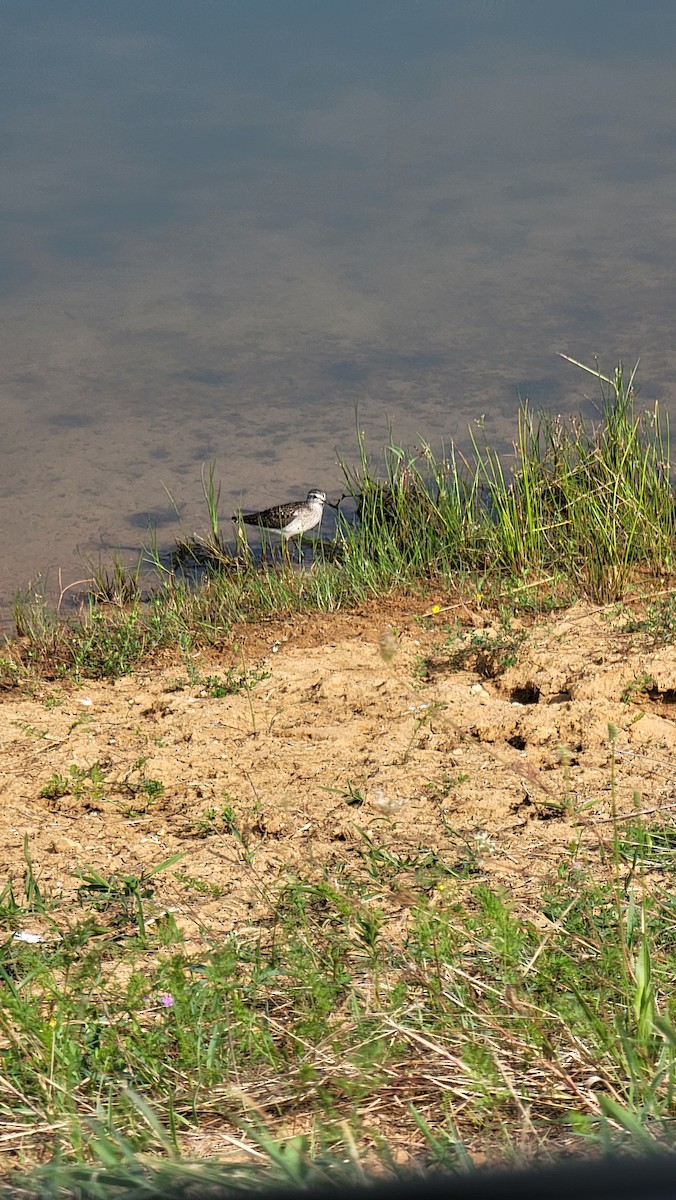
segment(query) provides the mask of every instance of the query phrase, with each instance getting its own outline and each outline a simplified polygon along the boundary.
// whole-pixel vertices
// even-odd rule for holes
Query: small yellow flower
[[[434,604],[431,609],[431,613],[436,615],[437,614],[441,611],[441,606],[437,604]]]

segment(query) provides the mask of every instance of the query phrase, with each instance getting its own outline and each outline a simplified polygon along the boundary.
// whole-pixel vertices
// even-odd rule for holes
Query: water
[[[42,573],[53,591],[87,575],[86,561],[135,552],[152,521],[161,547],[205,525],[200,466],[216,459],[224,519],[239,505],[255,508],[305,494],[311,485],[339,495],[343,487],[336,452],[354,456],[355,411],[374,448],[386,441],[390,421],[400,441],[461,439],[482,413],[490,439],[510,438],[519,394],[562,412],[579,407],[595,384],[557,357],[561,351],[611,370],[618,358],[641,363],[642,398],[672,409],[676,291],[676,91],[673,80],[676,10],[672,0],[470,0],[284,0],[82,0],[5,0],[0,9],[0,81],[3,172],[0,181],[0,606],[28,579]]]

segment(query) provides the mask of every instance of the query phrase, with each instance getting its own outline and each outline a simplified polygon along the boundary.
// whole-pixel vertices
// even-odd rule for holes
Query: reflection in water
[[[487,437],[510,442],[518,394],[564,411],[583,402],[589,382],[556,357],[563,350],[584,361],[642,360],[643,395],[670,405],[676,266],[676,94],[673,89],[676,7],[668,0],[599,0],[595,3],[509,0],[344,1],[341,5],[202,0],[189,13],[180,0],[120,0],[114,5],[6,1],[0,14],[4,168],[0,207],[0,348],[3,437],[0,441],[1,599],[38,570],[80,576],[80,560],[136,542],[140,513],[170,514],[174,524],[154,521],[168,541],[182,530],[204,527],[199,464],[216,459],[224,513],[318,486],[338,495],[342,487],[335,448],[349,458],[355,447],[355,415],[376,448],[386,439],[390,419],[400,441],[464,439],[468,424],[485,413]]]

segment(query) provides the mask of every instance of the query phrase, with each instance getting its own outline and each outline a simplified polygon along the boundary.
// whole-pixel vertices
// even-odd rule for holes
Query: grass
[[[592,371],[601,384],[602,418],[592,425],[577,417],[568,423],[544,413],[535,418],[526,404],[519,410],[511,473],[498,452],[473,440],[473,461],[460,460],[455,451],[440,463],[426,446],[417,460],[391,445],[386,452],[386,480],[375,479],[363,451],[359,470],[347,476],[360,498],[357,543],[365,561],[376,559],[389,575],[460,572],[471,575],[486,571],[513,579],[549,573],[561,574],[595,601],[618,600],[637,568],[658,575],[672,568],[674,525],[668,424],[657,411],[636,413],[633,372],[627,380],[620,365],[612,379]]]
[[[647,614],[639,616],[633,614],[628,617],[625,627],[626,631],[631,633],[636,632],[640,633],[653,648],[657,648],[674,644],[676,640],[676,596],[669,594],[664,596],[659,596],[650,604]]]
[[[125,1188],[190,1178],[242,1187],[362,1177],[376,1165],[396,1174],[398,1147],[417,1148],[407,1168],[465,1169],[477,1155],[503,1162],[573,1150],[670,1146],[676,1063],[676,909],[669,884],[675,866],[676,826],[649,827],[639,818],[613,831],[585,858],[574,848],[524,909],[482,880],[479,847],[470,858],[461,838],[445,853],[386,850],[364,835],[358,859],[306,875],[289,873],[264,887],[265,914],[225,939],[211,940],[205,928],[200,951],[186,950],[171,914],[149,920],[157,876],[171,872],[181,881],[177,855],[136,877],[79,872],[80,912],[41,890],[27,852],[24,880],[9,882],[0,898],[0,910],[12,929],[43,928],[39,945],[8,937],[0,949],[0,1121],[18,1155],[50,1164],[19,1177],[26,1194],[79,1195],[83,1180]],[[207,1128],[238,1158],[234,1163],[191,1165],[189,1149],[194,1132]],[[400,902],[393,907],[403,875],[415,878],[415,894],[402,919]]]
[[[636,410],[634,370],[627,378],[621,364],[611,377],[576,363],[594,376],[600,386],[600,412],[595,422],[532,413],[526,403],[519,410],[512,460],[474,438],[470,459],[453,448],[440,459],[425,445],[416,453],[388,444],[381,468],[371,462],[360,435],[357,468],[342,464],[349,495],[357,514],[349,519],[340,502],[334,542],[313,541],[313,570],[295,570],[280,559],[258,563],[240,534],[234,551],[223,543],[218,516],[219,489],[212,466],[202,482],[210,532],[182,540],[168,567],[155,546],[150,552],[156,579],[146,594],[140,590],[138,566],[127,576],[117,561],[110,571],[98,567],[76,620],[67,620],[34,588],[16,596],[13,616],[21,642],[7,648],[0,662],[0,683],[11,687],[31,670],[75,677],[116,677],[162,647],[218,644],[236,623],[305,610],[334,611],[402,589],[483,597],[485,601],[538,608],[582,595],[601,605],[622,599],[637,583],[643,591],[657,590],[673,569],[676,526],[668,422],[658,409]]]
[[[610,819],[593,845],[577,836],[557,868],[524,901],[488,884],[482,864],[494,848],[484,831],[456,833],[446,821],[444,848],[398,843],[358,824],[365,798],[361,779],[342,777],[334,789],[353,818],[356,845],[327,865],[256,874],[255,852],[231,796],[203,809],[196,836],[222,838],[257,895],[255,917],[239,919],[236,934],[215,938],[204,919],[190,942],[159,894],[167,878],[186,908],[198,899],[227,906],[228,891],[182,870],[178,854],[134,874],[80,865],[73,888],[48,893],[24,846],[25,870],[0,891],[0,1124],[24,1196],[129,1195],[194,1183],[245,1190],[271,1184],[361,1180],[372,1170],[464,1169],[480,1158],[511,1162],[570,1150],[672,1146],[676,1040],[676,910],[670,885],[675,866],[676,825]],[[156,580],[144,593],[139,570],[97,568],[75,620],[33,589],[17,598],[14,613],[19,640],[7,644],[0,660],[0,687],[30,686],[35,678],[116,678],[165,646],[184,653],[188,683],[218,701],[242,693],[249,703],[251,735],[257,730],[252,691],[267,675],[239,664],[200,679],[189,656],[194,646],[219,644],[235,624],[303,610],[333,611],[403,589],[450,598],[435,615],[467,599],[492,614],[491,623],[470,633],[451,623],[438,659],[493,679],[515,661],[524,627],[511,619],[584,595],[600,605],[622,601],[635,587],[653,596],[643,616],[627,615],[625,627],[656,649],[676,640],[676,607],[665,581],[673,567],[675,520],[667,424],[658,411],[636,412],[633,379],[619,368],[611,378],[592,371],[602,389],[598,422],[519,413],[512,463],[475,439],[470,458],[387,446],[381,467],[373,466],[360,437],[358,466],[344,469],[353,519],[340,506],[334,543],[314,543],[312,570],[294,570],[280,562],[256,563],[246,544],[230,549],[221,538],[214,470],[203,481],[209,532],[181,542],[169,567],[153,549]],[[105,763],[63,767],[45,782],[40,795],[53,806],[79,799],[99,808],[112,803],[132,820],[163,795],[139,758],[125,777],[108,777]],[[541,804],[586,829],[589,815],[570,796],[565,789]],[[399,766],[410,758],[439,706],[420,703]],[[426,791],[443,803],[468,778],[454,769],[430,781]],[[230,1163],[191,1162],[209,1131]],[[652,685],[647,673],[629,683],[622,699],[634,704]],[[420,657],[411,689],[423,690],[435,664]],[[611,729],[609,794],[614,811],[614,734]],[[386,665],[397,649],[393,632],[380,645]],[[378,831],[387,830],[389,800],[384,796]]]
[[[456,669],[473,669],[486,678],[494,678],[516,662],[518,648],[526,636],[525,628],[514,629],[510,621],[507,611],[503,609],[499,616],[499,627],[468,631],[462,628],[449,629],[446,644],[442,650],[450,666]]]
[[[146,759],[142,758],[136,761],[123,779],[107,780],[105,772],[99,763],[94,763],[89,769],[72,764],[66,775],[54,772],[39,792],[39,797],[51,800],[58,808],[58,801],[65,796],[72,796],[76,801],[84,796],[90,808],[102,807],[109,803],[113,803],[129,816],[136,816],[162,795],[165,787],[160,780],[147,777],[143,771]],[[129,808],[128,801],[133,802]]]

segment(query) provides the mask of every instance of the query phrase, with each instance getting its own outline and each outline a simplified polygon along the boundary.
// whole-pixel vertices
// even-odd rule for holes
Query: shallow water
[[[462,439],[482,413],[488,438],[509,442],[519,395],[563,412],[597,395],[594,382],[557,357],[561,351],[611,370],[618,356],[631,365],[641,356],[642,399],[672,408],[676,282],[676,91],[673,80],[676,8],[670,0],[566,0],[422,0],[345,0],[340,4],[270,0],[117,0],[116,4],[5,0],[0,15],[3,170],[0,186],[0,521],[0,600],[4,614],[14,589],[41,572],[52,590],[87,575],[86,561],[135,552],[153,523],[161,546],[207,525],[200,480],[201,463],[216,460],[224,522],[238,506],[257,508],[322,488],[334,496],[343,491],[337,453],[355,456],[355,411],[375,450],[386,440],[390,421],[399,441]]]

